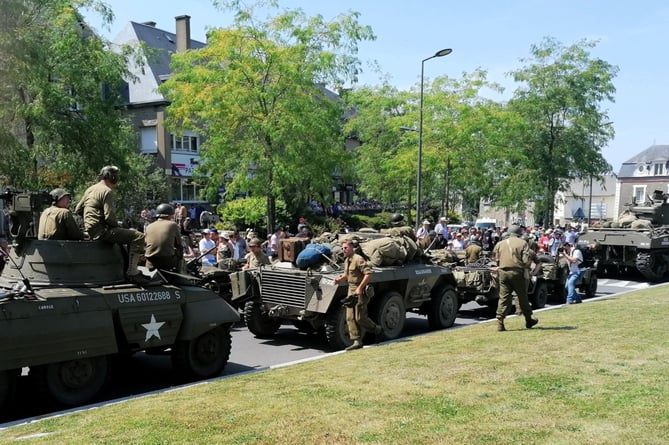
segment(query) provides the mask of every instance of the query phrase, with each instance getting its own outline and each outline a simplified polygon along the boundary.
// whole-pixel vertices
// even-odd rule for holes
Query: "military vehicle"
[[[596,243],[598,247],[597,254],[598,261],[597,270],[600,274],[613,274],[630,270],[636,270],[648,280],[654,282],[665,280],[669,271],[669,205],[667,201],[667,194],[656,193],[644,203],[635,205],[630,205],[626,211],[622,213],[616,222],[590,227],[587,232],[581,235],[579,239],[579,246],[584,247]]]
[[[479,261],[465,265],[457,255],[441,254],[441,261],[450,265],[457,283],[457,288],[460,305],[473,301],[481,305],[496,308],[499,297],[499,287],[494,269],[497,265],[484,255]],[[528,291],[528,297],[533,309],[541,309],[550,301],[561,303],[565,302],[565,285],[568,274],[568,266],[545,255],[539,255],[539,261],[531,273]],[[589,298],[595,295],[597,288],[597,273],[591,268],[587,268],[577,284],[578,289]]]
[[[57,403],[69,406],[81,405],[95,398],[108,380],[113,359],[142,351],[151,354],[170,354],[175,368],[188,379],[208,378],[220,374],[228,360],[231,347],[231,324],[239,320],[238,312],[211,290],[198,286],[199,279],[185,275],[156,273],[151,284],[141,287],[126,282],[124,273],[127,257],[118,245],[95,241],[72,241],[38,240],[31,237],[36,220],[34,216],[41,200],[37,194],[16,193],[3,196],[11,201],[11,232],[13,240],[8,261],[0,277],[0,335],[3,340],[0,346],[0,408],[9,406],[21,375],[25,373]]]
[[[333,260],[315,269],[299,270],[293,262],[283,261],[272,265],[230,274],[234,301],[243,302],[242,318],[250,331],[256,336],[262,338],[272,337],[284,322],[290,322],[303,331],[312,332],[323,331],[332,350],[341,350],[352,344],[348,332],[342,300],[348,295],[348,283],[334,284],[334,280],[341,275],[341,265]],[[423,256],[404,265],[374,267],[370,285],[373,289],[374,295],[368,306],[368,314],[383,330],[380,341],[399,337],[404,328],[407,310],[426,316],[431,329],[443,329],[452,326],[456,318],[458,305],[454,279],[450,269],[434,264],[427,257]]]

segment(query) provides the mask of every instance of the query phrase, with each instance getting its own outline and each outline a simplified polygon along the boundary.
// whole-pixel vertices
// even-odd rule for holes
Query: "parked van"
[[[478,229],[484,231],[488,229],[489,228],[494,228],[497,226],[497,222],[495,219],[489,218],[480,218],[475,221],[475,225],[474,226]]]

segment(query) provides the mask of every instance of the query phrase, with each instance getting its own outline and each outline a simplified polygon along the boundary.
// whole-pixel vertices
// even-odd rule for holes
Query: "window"
[[[172,201],[186,202],[200,201],[200,192],[205,188],[202,186],[197,184],[190,178],[173,178],[171,186],[172,196]]]
[[[635,203],[641,203],[645,202],[646,198],[646,186],[634,186],[633,201]]]
[[[664,174],[664,163],[655,163],[654,166],[654,175],[657,176],[663,176]]]
[[[140,149],[141,153],[146,154],[157,154],[157,148],[156,127],[145,127],[140,129],[141,137],[141,145]]]
[[[181,151],[185,152],[198,153],[199,145],[199,138],[192,133],[179,136],[171,135],[171,148],[175,151]]]

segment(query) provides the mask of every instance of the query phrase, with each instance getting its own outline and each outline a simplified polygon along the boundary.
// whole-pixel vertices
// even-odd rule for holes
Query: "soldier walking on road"
[[[369,319],[367,313],[367,306],[371,297],[370,293],[367,289],[367,285],[372,277],[372,270],[363,257],[355,253],[355,247],[353,241],[349,240],[343,240],[341,245],[345,259],[343,274],[334,280],[335,285],[346,280],[349,285],[348,296],[356,296],[355,304],[346,307],[346,319],[350,337],[354,343],[345,350],[352,350],[362,348],[361,329],[365,329],[377,335],[381,334],[382,328]]]
[[[500,285],[498,306],[496,314],[498,331],[505,331],[504,321],[512,303],[512,294],[514,290],[518,298],[520,307],[525,318],[527,329],[531,328],[538,323],[537,319],[532,317],[533,313],[529,302],[527,292],[529,281],[529,271],[532,260],[532,254],[526,241],[520,238],[521,228],[515,224],[508,229],[509,236],[495,245],[493,252],[493,256],[498,262],[499,285]]]

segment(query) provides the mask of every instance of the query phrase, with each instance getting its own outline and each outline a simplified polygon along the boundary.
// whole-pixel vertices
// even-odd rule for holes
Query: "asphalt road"
[[[230,375],[264,369],[273,366],[309,359],[331,353],[323,335],[301,333],[291,325],[284,325],[272,339],[256,339],[241,323],[233,327],[231,355],[223,375]],[[116,364],[112,380],[108,388],[99,398],[100,403],[169,388],[182,383],[176,380],[173,375],[169,356],[151,356],[141,353]],[[22,422],[28,419],[52,414],[59,407],[47,405],[29,376],[21,378],[18,390],[20,395],[10,417],[3,419],[0,429]],[[487,308],[471,302],[461,308],[454,326],[456,328],[483,321],[494,317],[494,313]],[[597,296],[609,295],[647,287],[650,285],[643,282],[599,278]],[[418,315],[408,314],[403,337],[425,334],[430,332],[426,318]]]

